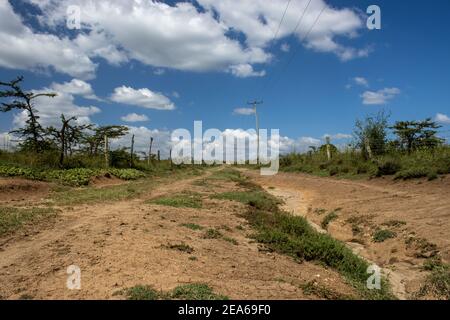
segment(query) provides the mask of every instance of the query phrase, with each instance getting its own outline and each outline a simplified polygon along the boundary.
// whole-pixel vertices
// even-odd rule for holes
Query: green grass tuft
[[[219,239],[223,237],[223,234],[219,231],[216,229],[208,229],[203,236],[204,239]]]
[[[208,285],[199,283],[200,284],[190,284],[179,286],[172,290],[171,295],[171,299],[184,300],[228,300],[228,297],[221,295],[216,295],[213,291]]]
[[[42,219],[47,218],[53,217],[57,214],[58,210],[51,208],[27,208],[5,207],[0,207],[0,236],[1,236],[9,232],[14,231],[29,223],[35,222]]]
[[[382,229],[380,229],[375,232],[373,236],[373,241],[376,242],[383,242],[388,239],[394,238],[396,237],[396,233],[390,230]]]
[[[197,283],[189,284],[178,286],[169,292],[158,292],[153,287],[140,285],[120,291],[117,293],[125,295],[128,300],[228,300],[228,297],[214,293],[212,289],[207,284]]]
[[[156,290],[149,286],[145,286],[139,285],[125,290],[125,296],[126,294],[128,300],[159,300],[161,297],[160,293],[156,291]]]
[[[179,208],[183,207],[190,208],[194,208],[198,209],[202,208],[202,200],[199,194],[193,193],[182,193],[177,195],[161,197],[147,202],[148,203]]]

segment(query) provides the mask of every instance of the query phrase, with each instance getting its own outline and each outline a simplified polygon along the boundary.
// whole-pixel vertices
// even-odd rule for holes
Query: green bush
[[[290,172],[303,172],[323,176],[338,176],[351,177],[349,176],[374,177],[389,176],[394,175],[394,179],[413,179],[427,177],[432,180],[443,174],[450,174],[450,147],[446,145],[432,149],[425,148],[408,153],[393,149],[383,155],[376,156],[373,160],[364,159],[360,152],[354,151],[336,152],[330,161],[320,152],[309,154],[293,154],[282,156],[280,160],[280,170]]]
[[[431,173],[430,168],[418,167],[414,167],[416,168],[409,168],[401,171],[397,173],[394,177],[395,180],[401,179],[405,180],[421,178],[426,177]]]
[[[93,169],[81,168],[62,170],[53,169],[43,170],[23,167],[7,166],[0,166],[0,176],[13,177],[22,177],[28,179],[54,182],[58,182],[62,184],[74,186],[81,186],[88,185],[92,178],[101,176],[112,175],[124,180],[135,180],[146,176],[143,172],[133,169]]]
[[[392,158],[388,158],[386,159],[382,159],[382,160],[378,162],[377,175],[378,176],[388,175],[392,175],[396,174],[400,169],[401,171],[401,165],[399,160],[397,159]]]
[[[390,230],[386,230],[382,229],[381,230],[377,230],[373,236],[373,241],[376,242],[383,242],[388,239],[394,238],[396,237],[396,233]]]

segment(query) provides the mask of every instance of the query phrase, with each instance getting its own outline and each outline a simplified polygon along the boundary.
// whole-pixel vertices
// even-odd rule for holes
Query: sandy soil
[[[140,198],[126,201],[63,208],[62,212],[51,224],[35,226],[34,232],[15,237],[13,241],[0,241],[0,298],[7,299],[29,298],[36,299],[120,299],[124,297],[114,294],[119,290],[140,284],[166,291],[182,284],[198,282],[207,283],[218,293],[237,299],[318,299],[317,295],[305,296],[299,286],[313,280],[339,294],[352,295],[353,291],[336,272],[311,263],[297,263],[290,258],[263,250],[247,236],[253,232],[239,214],[246,209],[238,203],[208,199],[209,194],[238,188],[233,184],[227,183],[203,186],[193,186],[194,179],[190,178],[152,188]],[[174,208],[144,203],[149,199],[166,194],[170,195],[182,191],[192,191],[202,193],[205,203],[202,209]],[[219,239],[204,239],[202,230],[196,231],[183,227],[183,223],[194,223],[207,228],[219,228],[223,234],[236,240],[238,245]],[[81,290],[67,290],[66,283],[68,277],[67,269],[71,264],[81,268]],[[191,254],[169,249],[170,244],[188,244],[194,250]]]
[[[330,223],[328,231],[332,236],[347,243],[354,251],[383,268],[390,277],[395,293],[401,298],[407,298],[417,291],[427,273],[420,270],[426,258],[435,255],[440,255],[445,263],[450,261],[450,176],[434,181],[422,181],[395,182],[389,179],[377,179],[369,181],[354,181],[315,177],[303,174],[281,173],[273,177],[260,177],[257,172],[247,172],[252,178],[266,188],[270,193],[285,199],[285,209],[295,214],[305,216],[317,229],[321,230],[320,224],[327,213],[335,211],[339,217]],[[396,237],[380,243],[373,242],[373,234],[379,228],[396,232]]]

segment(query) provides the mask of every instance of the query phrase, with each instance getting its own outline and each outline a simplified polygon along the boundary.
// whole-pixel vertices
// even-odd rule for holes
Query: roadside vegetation
[[[38,111],[33,103],[36,98],[51,99],[57,95],[51,92],[45,93],[36,93],[22,90],[23,77],[19,77],[11,82],[0,82],[0,112],[7,113],[17,111],[26,115],[26,120],[21,127],[10,132],[13,143],[4,146],[6,150],[0,150],[0,176],[7,177],[18,177],[35,180],[47,181],[76,187],[88,185],[94,178],[103,177],[114,177],[124,180],[135,180],[149,176],[160,176],[183,167],[172,165],[170,161],[161,159],[159,150],[152,150],[154,139],[149,137],[149,148],[147,153],[136,152],[134,145],[135,137],[129,131],[128,126],[112,125],[105,125],[101,126],[87,123],[80,124],[79,119],[61,114],[59,125],[46,127],[42,124]],[[113,141],[129,135],[129,146],[115,149],[110,148]],[[201,174],[201,169],[191,170]]]
[[[183,207],[199,209],[202,208],[202,200],[200,195],[196,193],[184,192],[186,193],[182,193],[170,196],[166,196],[151,200],[146,203],[148,203],[179,208]]]
[[[405,179],[426,178],[433,180],[444,174],[450,173],[450,146],[444,144],[444,140],[438,137],[439,125],[430,119],[419,121],[400,121],[390,126],[388,122],[388,117],[385,113],[381,112],[374,116],[369,116],[363,121],[358,120],[355,125],[354,138],[352,143],[344,147],[338,148],[332,144],[325,144],[320,147],[310,147],[310,151],[304,154],[293,153],[283,156],[280,160],[281,170],[289,172],[302,172],[322,176],[334,176],[347,178],[362,177],[373,177],[390,176],[396,179]]]
[[[258,186],[245,182],[247,190],[239,192],[229,192],[215,195],[214,198],[241,202],[248,206],[247,211],[242,214],[256,231],[254,238],[258,241],[274,251],[291,256],[300,261],[313,261],[332,268],[342,274],[358,291],[363,299],[390,299],[394,298],[390,291],[388,284],[383,280],[381,290],[370,290],[366,288],[368,262],[357,256],[347,247],[327,234],[322,234],[313,229],[305,218],[292,215],[283,211],[279,208],[280,200],[268,194]],[[244,181],[245,177],[240,177],[236,170],[232,178],[238,181]]]
[[[20,228],[26,224],[35,223],[43,219],[52,217],[56,216],[58,210],[51,208],[28,208],[6,207],[0,207],[0,237],[8,233],[16,230]]]
[[[123,290],[115,294],[123,295],[129,300],[228,300],[228,297],[214,293],[212,289],[206,284],[196,283],[178,286],[169,292],[156,291],[153,287],[149,286],[138,285],[134,287]]]

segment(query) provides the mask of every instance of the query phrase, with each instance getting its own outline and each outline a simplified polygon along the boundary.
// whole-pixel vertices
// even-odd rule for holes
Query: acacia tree
[[[54,93],[40,93],[36,94],[32,92],[26,92],[21,89],[20,84],[23,80],[23,77],[18,77],[17,79],[10,82],[0,82],[0,98],[4,98],[8,101],[1,103],[0,111],[7,112],[14,110],[19,110],[26,111],[28,116],[25,127],[13,131],[10,133],[15,133],[22,137],[25,137],[24,145],[29,147],[36,152],[40,152],[44,149],[45,139],[44,140],[45,130],[38,121],[39,119],[38,112],[32,102],[39,97],[48,97],[52,98],[57,95]]]
[[[97,156],[100,150],[104,145],[104,137],[106,136],[110,139],[115,139],[123,136],[127,134],[129,130],[129,128],[125,126],[112,125],[108,126],[101,126],[93,129],[93,135],[87,135],[83,138],[84,142],[88,145],[89,153],[92,156]]]
[[[64,118],[66,117],[62,113],[61,118],[62,125],[60,129],[58,130],[53,127],[49,127],[47,130],[48,133],[54,137],[59,145],[60,150],[60,154],[59,165],[62,167],[64,163],[64,159],[68,156],[68,150],[72,150],[72,145],[80,142],[83,135],[83,131],[90,128],[92,125],[89,124],[85,125],[80,125],[72,124],[70,123],[77,120],[76,116],[68,119]]]
[[[361,149],[365,158],[369,157],[367,149],[367,144],[369,144],[371,151],[373,155],[381,155],[385,153],[386,149],[387,138],[388,132],[388,123],[389,115],[382,111],[377,114],[372,116],[368,116],[363,120],[357,120],[355,126],[354,135],[356,139],[355,144],[356,147]]]
[[[437,137],[437,129],[442,127],[432,120],[428,118],[422,121],[402,121],[396,122],[394,126],[391,128],[398,137],[398,143],[401,147],[409,153],[416,149],[424,147],[433,148],[443,143],[443,140]]]

